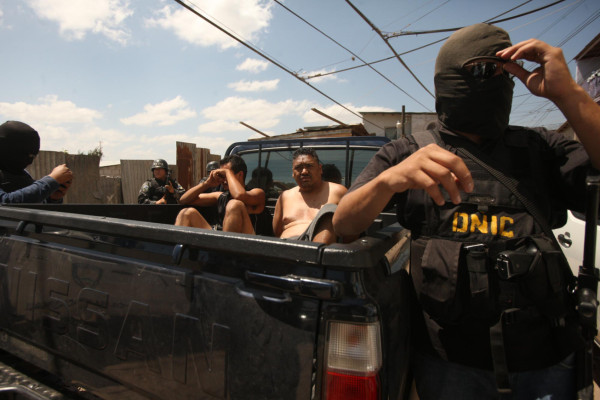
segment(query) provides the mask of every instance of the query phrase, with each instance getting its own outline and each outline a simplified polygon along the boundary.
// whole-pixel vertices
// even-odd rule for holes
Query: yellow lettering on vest
[[[491,216],[490,227],[490,232],[492,235],[496,235],[498,232],[498,228],[497,221],[498,219],[496,215],[492,215],[494,216]]]
[[[508,230],[509,228],[505,225],[510,224],[514,224],[514,220],[510,217],[505,216],[501,216],[500,219],[500,235],[503,236],[511,238],[514,236],[514,232],[510,230]]]
[[[487,215],[482,215],[482,220],[480,220],[477,214],[471,214],[471,227],[470,231],[475,233],[475,229],[479,230],[482,233],[487,234],[488,232],[488,228]]]
[[[456,232],[467,232],[468,222],[469,218],[468,214],[464,213],[455,212],[454,214],[453,223],[453,231]],[[461,226],[459,226],[459,217],[461,221]]]

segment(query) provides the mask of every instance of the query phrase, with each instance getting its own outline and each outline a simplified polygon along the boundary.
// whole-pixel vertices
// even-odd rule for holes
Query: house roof
[[[573,58],[578,61],[589,58],[598,57],[600,56],[600,34],[599,34],[585,46],[580,53]]]

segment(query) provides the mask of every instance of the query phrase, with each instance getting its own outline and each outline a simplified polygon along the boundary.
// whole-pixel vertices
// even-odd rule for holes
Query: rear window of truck
[[[379,148],[354,148],[348,150],[348,157],[346,157],[346,147],[328,148],[315,148],[321,162],[324,166],[324,179],[334,181],[343,185],[349,187],[358,176]],[[267,168],[272,174],[276,187],[280,184],[289,189],[297,185],[292,177],[292,158],[293,150],[287,149],[272,149],[262,150],[260,154],[260,166],[259,163],[259,151],[242,152],[238,154],[243,157],[248,167],[248,177],[247,182],[252,179],[253,173],[259,167]],[[327,177],[334,177],[337,175],[338,179]]]

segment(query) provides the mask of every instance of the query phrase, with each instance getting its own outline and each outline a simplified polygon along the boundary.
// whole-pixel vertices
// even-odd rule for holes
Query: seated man
[[[273,231],[278,237],[319,242],[329,244],[336,241],[336,236],[333,231],[332,216],[338,203],[347,190],[343,185],[322,180],[322,167],[316,152],[311,148],[302,147],[293,153],[292,175],[298,186],[283,192],[279,198],[276,205],[273,220]]]
[[[220,168],[212,171],[206,181],[201,182],[183,194],[180,199],[180,204],[203,206],[217,206],[219,223],[224,231],[254,234],[254,227],[249,214],[261,214],[265,207],[265,194],[263,190],[258,188],[248,190],[244,184],[247,171],[247,167],[243,159],[235,154],[221,159]],[[211,229],[210,225],[202,215],[195,208],[186,208],[180,211],[176,219],[175,225]],[[224,191],[208,192],[209,189],[221,185]]]

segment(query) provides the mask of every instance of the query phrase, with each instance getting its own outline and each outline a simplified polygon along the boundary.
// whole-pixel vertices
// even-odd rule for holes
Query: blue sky
[[[0,119],[26,121],[40,132],[42,150],[86,152],[101,144],[104,154],[101,164],[117,163],[121,159],[164,159],[175,162],[175,141],[190,142],[221,155],[230,144],[258,135],[238,122],[242,121],[268,134],[290,133],[301,127],[333,124],[310,109],[314,107],[346,123],[360,122],[359,118],[185,9],[173,0],[0,0],[0,44],[1,74]],[[390,48],[344,0],[285,0],[280,2],[358,56],[353,56],[272,0],[193,0],[186,3],[269,56],[272,60],[302,78],[335,71],[390,57]],[[419,31],[458,27],[484,21],[517,7],[502,19],[550,4],[553,0],[506,1],[429,0],[350,0],[382,32]],[[352,111],[399,111],[404,104],[408,112],[434,111],[434,100],[396,59],[390,59],[373,65],[388,81],[367,67],[304,80]],[[574,75],[576,65],[571,59],[600,32],[599,3],[595,0],[566,0],[534,14],[497,24],[508,31],[514,43],[534,37],[562,47]],[[517,81],[511,124],[557,127],[565,120],[548,101],[528,95],[522,84]],[[430,91],[433,92],[433,67],[440,43],[401,56],[404,62]],[[446,37],[446,33],[406,35],[388,40],[399,54]]]

